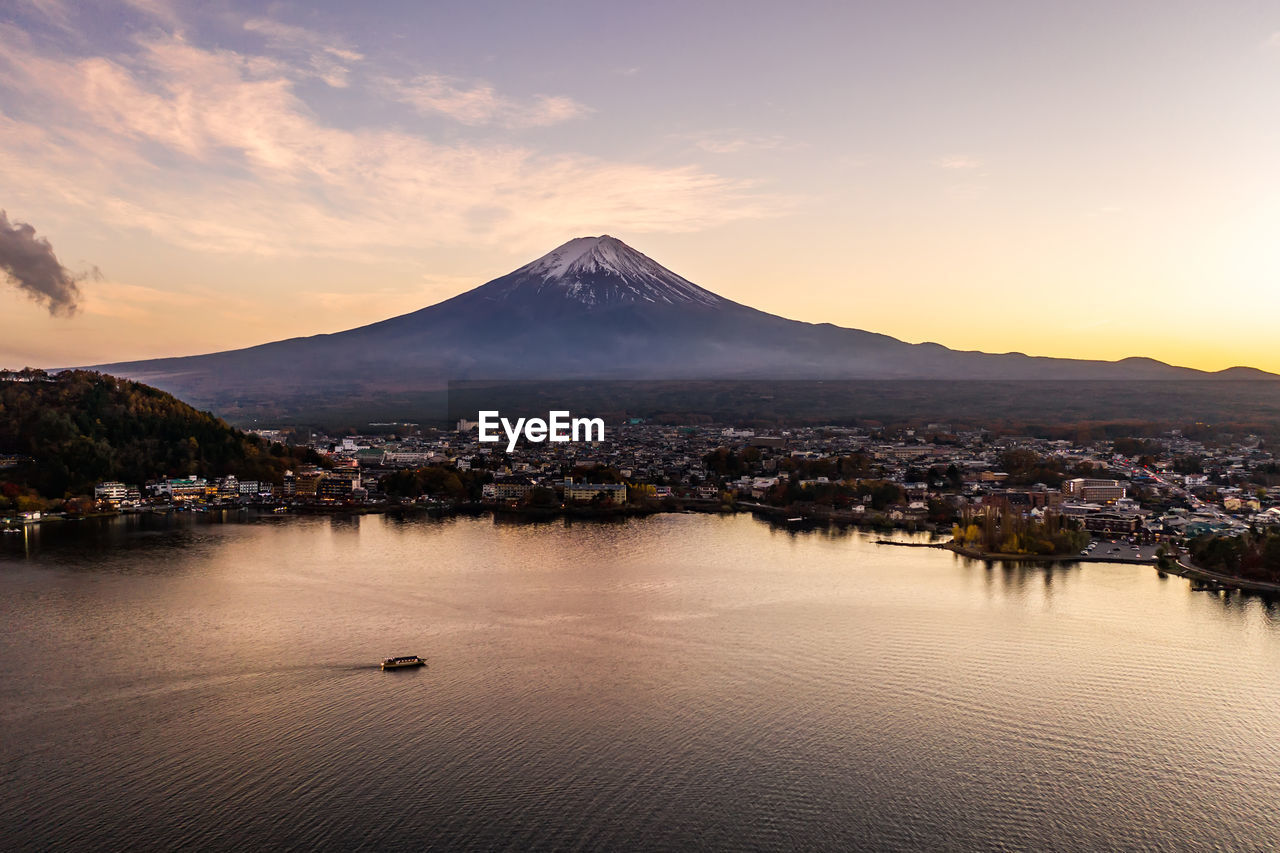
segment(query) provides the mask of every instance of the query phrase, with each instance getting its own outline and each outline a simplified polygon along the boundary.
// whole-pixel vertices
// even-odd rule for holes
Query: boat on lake
[[[380,668],[384,670],[407,667],[426,666],[426,661],[420,657],[415,655],[409,655],[389,658],[383,661]]]

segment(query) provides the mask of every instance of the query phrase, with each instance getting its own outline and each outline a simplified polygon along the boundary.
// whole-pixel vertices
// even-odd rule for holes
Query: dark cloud
[[[70,316],[76,309],[80,295],[78,284],[85,276],[77,276],[60,263],[47,239],[36,237],[34,226],[19,222],[10,224],[5,211],[0,210],[0,267],[11,281],[35,301],[48,307],[51,314],[57,316]]]

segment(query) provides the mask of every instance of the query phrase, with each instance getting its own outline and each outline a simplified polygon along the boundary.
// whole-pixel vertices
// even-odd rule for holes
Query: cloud
[[[182,248],[270,256],[319,256],[378,262],[409,259],[428,246],[499,245],[512,252],[554,246],[568,234],[697,230],[737,220],[777,215],[786,205],[757,191],[751,183],[722,177],[695,167],[671,167],[536,150],[496,141],[443,143],[393,126],[343,127],[325,120],[297,92],[301,71],[277,56],[200,47],[178,34],[137,35],[127,54],[68,56],[35,49],[26,35],[0,23],[0,87],[18,108],[0,112],[0,170],[13,205],[37,206],[113,228],[147,232]],[[520,106],[483,85],[466,86],[429,77],[441,104],[472,121],[542,124],[581,112],[578,105],[553,99]],[[419,93],[432,89],[418,77]]]
[[[540,95],[526,103],[501,95],[489,84],[482,82],[471,83],[440,74],[422,74],[408,81],[384,80],[384,86],[393,98],[414,107],[421,113],[442,115],[469,126],[495,124],[511,128],[548,126],[585,115],[590,110],[569,97]]]
[[[70,26],[70,14],[63,0],[26,0],[27,5],[44,15],[50,22],[65,29]]]
[[[944,169],[955,170],[968,170],[980,168],[982,165],[981,161],[966,155],[949,155],[935,159],[932,164]]]
[[[308,29],[267,19],[258,18],[246,21],[243,26],[245,30],[262,35],[269,46],[281,52],[302,57],[306,63],[306,69],[333,88],[346,88],[349,83],[350,66],[364,59],[363,55],[338,39],[326,36]]]
[[[36,302],[46,306],[52,316],[69,316],[75,312],[80,295],[78,283],[85,276],[75,276],[59,262],[48,239],[37,237],[34,227],[25,223],[16,222],[11,225],[5,211],[0,210],[0,268],[14,284]]]
[[[85,13],[83,2],[77,3],[73,0],[25,0],[26,4],[44,15],[47,21],[67,33],[75,34],[79,32],[75,25],[76,17]],[[147,23],[156,23],[175,31],[181,28],[181,21],[169,0],[119,0],[120,6],[141,14],[144,18],[152,19]]]
[[[154,18],[174,29],[180,28],[181,22],[178,15],[169,0],[123,0],[124,4],[144,14]]]

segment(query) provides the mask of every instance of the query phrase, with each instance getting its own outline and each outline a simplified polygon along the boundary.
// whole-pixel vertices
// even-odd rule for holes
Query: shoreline
[[[602,519],[644,517],[660,514],[735,514],[746,510],[712,501],[691,499],[669,504],[631,504],[620,506],[565,505],[546,507],[516,506],[503,503],[470,502],[451,504],[391,503],[369,504],[299,504],[291,505],[243,504],[188,506],[177,505],[144,507],[78,514],[47,514],[37,519],[6,519],[0,522],[0,529],[13,530],[94,519],[136,516],[243,514],[259,518],[317,516],[399,515],[473,516],[488,513],[509,517],[524,517],[537,520],[564,518]]]
[[[1013,554],[998,552],[987,552],[968,548],[950,542],[937,546],[968,558],[987,561],[1026,562],[1061,562],[1106,563],[1158,566],[1158,560],[1145,558],[1136,559],[1122,556],[1098,557],[1075,554],[1034,555],[1028,554]]]
[[[380,515],[476,516],[490,514],[497,520],[551,521],[559,518],[604,521],[648,517],[661,514],[733,514],[746,513],[774,523],[789,516],[786,508],[744,503],[729,505],[695,499],[678,503],[633,505],[614,507],[576,506],[526,507],[474,502],[450,505],[396,504],[337,506],[300,505],[277,508],[250,505],[191,507],[147,507],[123,511],[97,512],[75,515],[53,515],[36,519],[17,519],[0,524],[0,530],[17,532],[48,523],[64,524],[78,521],[134,515],[241,513],[259,518],[326,515],[331,516]],[[1206,591],[1234,590],[1274,598],[1280,597],[1280,584],[1231,576],[1190,565],[1178,559],[1170,566],[1162,566],[1157,559],[1136,559],[1122,556],[1098,557],[1073,554],[1047,555],[1011,554],[979,551],[948,542],[911,542],[877,538],[874,545],[945,550],[966,558],[988,562],[1039,563],[1106,563],[1150,566],[1163,576],[1172,575],[1211,585]],[[826,524],[869,530],[885,530],[882,526],[804,517],[805,526]],[[894,527],[904,532],[927,532]]]
[[[1222,574],[1190,565],[1179,560],[1175,560],[1175,567],[1161,570],[1193,581],[1205,582],[1223,587],[1273,598],[1280,597],[1280,583],[1253,580]]]
[[[984,561],[1061,563],[1066,562],[1089,563],[1106,563],[1149,566],[1162,576],[1173,575],[1195,582],[1207,583],[1213,585],[1200,591],[1223,591],[1235,590],[1272,598],[1280,597],[1280,583],[1253,580],[1219,573],[1189,565],[1176,558],[1171,566],[1162,566],[1158,559],[1136,559],[1120,556],[1102,557],[1071,555],[1019,555],[983,552],[958,546],[951,542],[941,544],[923,543],[900,543],[878,540],[876,544],[899,545],[914,547],[932,547],[950,551],[964,557]]]

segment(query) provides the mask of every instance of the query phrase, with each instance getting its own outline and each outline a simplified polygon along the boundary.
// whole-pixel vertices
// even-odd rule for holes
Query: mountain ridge
[[[1280,379],[1273,374],[1243,366],[1209,373],[1137,356],[1113,362],[955,350],[933,342],[913,344],[876,332],[789,319],[740,304],[692,283],[614,237],[577,237],[514,271],[431,306],[344,331],[270,342],[246,348],[191,356],[109,364],[93,368],[150,383],[202,405],[219,406],[230,400],[377,394],[444,388],[449,380],[480,379],[950,379],[1013,380]]]

